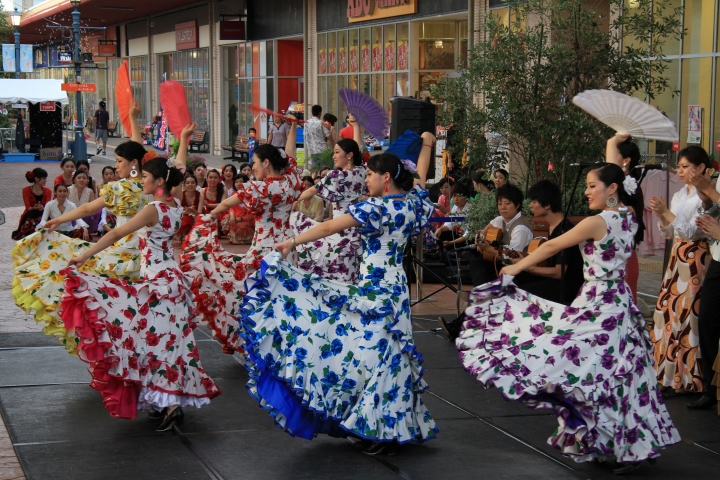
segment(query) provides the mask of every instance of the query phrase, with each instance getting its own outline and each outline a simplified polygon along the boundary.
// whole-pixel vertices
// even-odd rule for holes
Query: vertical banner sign
[[[348,69],[347,47],[341,47],[339,50],[338,60],[339,66],[339,73],[347,73]]]
[[[385,47],[385,70],[395,70],[395,47],[394,42],[386,42]]]
[[[44,68],[49,66],[48,53],[48,49],[46,45],[41,47],[34,47],[34,68]]]
[[[329,72],[327,73],[337,73],[337,66],[336,49],[332,48],[328,50],[328,68]]]
[[[166,150],[167,146],[167,124],[164,116],[164,112],[162,110],[158,113],[161,119],[161,124],[158,132],[158,136],[156,138],[153,143],[153,147],[160,150]]]
[[[21,72],[33,72],[33,45],[20,45],[20,68]]]
[[[372,57],[373,71],[382,71],[383,49],[381,43],[377,43],[373,46]]]
[[[327,73],[327,60],[326,53],[325,49],[321,49],[319,52],[319,59],[318,63],[319,73],[323,74]]]
[[[702,119],[702,106],[696,105],[690,105],[688,108],[688,136],[687,143],[692,144],[697,144],[701,143]]]
[[[358,66],[359,68],[358,59],[358,48],[356,45],[350,47],[349,58],[349,72],[358,72]]]
[[[398,70],[408,70],[408,45],[407,41],[401,41],[398,47]]]
[[[371,68],[371,53],[369,44],[365,44],[362,49],[361,56],[361,72],[370,72]]]
[[[4,72],[16,72],[15,59],[15,48],[13,44],[2,44],[3,68]]]

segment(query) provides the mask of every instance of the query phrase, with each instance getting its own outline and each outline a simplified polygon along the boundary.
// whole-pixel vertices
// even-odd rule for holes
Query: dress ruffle
[[[659,456],[661,447],[679,442],[679,434],[673,425],[656,384],[649,351],[651,347],[642,316],[630,298],[629,289],[623,280],[587,282],[571,307],[550,302],[523,291],[511,283],[512,277],[504,276],[497,280],[475,288],[471,294],[471,306],[466,310],[467,320],[456,343],[464,367],[486,387],[495,386],[506,399],[522,401],[531,408],[552,408],[560,425],[547,443],[580,461],[612,457],[622,463],[638,462]]]
[[[154,278],[135,283],[83,274],[71,267],[60,272],[67,277],[60,310],[66,328],[79,337],[78,356],[87,363],[92,379],[90,386],[101,393],[105,407],[113,417],[134,419],[139,409],[158,410],[174,404],[200,406],[222,393],[197,363],[199,358],[193,338],[173,342],[162,337],[178,338],[174,331],[183,338],[191,336],[196,324],[193,320],[192,304],[179,272],[163,272]],[[163,332],[153,326],[146,332],[148,321],[160,304],[179,306],[189,316],[184,320],[178,317],[176,325],[168,322],[168,332]],[[151,334],[160,335],[158,341],[150,343],[147,338]],[[122,315],[122,319],[112,316],[109,312]],[[157,345],[157,355],[150,349]],[[159,343],[167,340],[164,349]],[[145,338],[138,337],[144,332]]]
[[[251,361],[245,364],[251,374],[247,386],[250,393],[270,414],[278,425],[294,436],[311,439],[319,433],[341,436],[354,435],[378,441],[417,442],[434,438],[438,430],[420,395],[429,386],[423,381],[422,356],[414,346],[408,313],[410,307],[406,285],[382,286],[368,284],[359,287],[346,285],[303,272],[280,260],[275,253],[264,257],[261,270],[246,281],[246,293],[240,314],[241,330]],[[281,318],[296,314],[291,323]]]

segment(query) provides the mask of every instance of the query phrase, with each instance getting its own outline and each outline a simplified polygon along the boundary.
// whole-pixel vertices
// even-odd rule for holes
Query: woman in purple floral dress
[[[362,162],[362,155],[356,140],[342,139],[335,145],[333,158],[336,169],[332,170],[313,187],[303,192],[298,201],[304,200],[316,195],[332,203],[333,218],[338,218],[348,213],[348,207],[359,202],[368,193],[365,183],[366,169]],[[358,282],[361,253],[361,237],[356,228],[350,228],[330,236],[298,247],[297,252],[297,265],[300,269],[323,276],[325,278],[351,284]],[[298,211],[291,215],[291,226],[293,235],[298,235],[319,223]],[[359,137],[359,129],[355,128],[358,133],[355,137]]]
[[[652,366],[652,347],[644,322],[625,280],[627,262],[632,253],[634,234],[638,227],[629,196],[636,188],[635,181],[625,177],[619,166],[608,164],[588,173],[586,194],[591,209],[603,210],[600,214],[584,220],[566,234],[548,242],[517,264],[504,268],[500,279],[477,287],[472,291],[463,330],[456,342],[464,368],[486,386],[495,386],[505,398],[524,402],[531,408],[552,408],[560,424],[548,443],[578,461],[613,460],[620,464],[615,473],[623,474],[638,468],[641,462],[658,457],[663,447],[681,440],[670,418],[658,389]],[[544,300],[521,290],[512,283],[512,278],[527,268],[572,245],[579,245],[584,259],[585,284],[570,307]]]

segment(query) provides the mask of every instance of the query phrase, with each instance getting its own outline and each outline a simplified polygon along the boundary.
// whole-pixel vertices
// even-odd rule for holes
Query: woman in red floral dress
[[[111,231],[90,248],[70,260],[69,266],[60,273],[66,275],[65,288],[60,307],[60,314],[66,328],[79,337],[78,356],[88,364],[92,379],[90,386],[101,393],[106,408],[113,417],[135,419],[138,410],[149,410],[152,418],[163,419],[156,430],[164,432],[183,425],[183,412],[181,407],[192,406],[199,408],[221,393],[202,368],[193,332],[198,320],[187,281],[174,259],[171,240],[179,228],[184,208],[170,193],[170,189],[182,181],[180,169],[168,167],[164,159],[156,158],[143,165],[143,189],[145,194],[154,194],[153,201],[126,223]],[[82,266],[91,257],[125,236],[140,230],[141,269],[142,281],[131,282],[83,272]]]
[[[244,291],[244,281],[247,275],[258,269],[262,258],[273,250],[274,246],[289,238],[290,230],[289,220],[293,203],[297,200],[304,187],[292,154],[295,146],[295,125],[288,134],[286,150],[287,156],[275,147],[264,144],[255,150],[253,158],[253,174],[255,179],[244,184],[244,188],[222,202],[208,215],[202,215],[184,241],[180,264],[181,270],[192,279],[192,290],[195,295],[195,303],[216,340],[220,342],[225,353],[242,352],[242,343],[238,335],[238,307]],[[243,255],[230,254],[221,247],[217,235],[217,218],[224,212],[233,207],[240,207],[246,214],[255,216],[255,231],[250,249]]]

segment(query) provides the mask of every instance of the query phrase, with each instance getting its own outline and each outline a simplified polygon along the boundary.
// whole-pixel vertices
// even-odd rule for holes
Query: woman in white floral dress
[[[358,203],[368,192],[365,184],[366,172],[358,141],[361,141],[359,126],[354,122],[355,139],[342,139],[335,144],[333,158],[335,168],[328,173],[313,187],[303,192],[298,201],[309,199],[316,195],[330,202],[332,206],[333,218],[338,218],[347,213],[349,206]],[[347,283],[357,283],[362,250],[360,235],[356,228],[350,228],[325,238],[317,240],[309,244],[298,246],[296,254],[298,267],[303,270],[320,275],[325,278]],[[318,222],[297,211],[292,214],[290,221],[293,235],[297,235],[317,225]]]
[[[413,172],[394,155],[384,154],[369,159],[367,182],[370,198],[347,208],[350,213],[319,225],[276,246],[281,255],[288,255],[295,247],[352,227],[359,229],[363,246],[359,283],[353,285],[331,280],[297,269],[275,254],[264,257],[260,270],[246,281],[247,291],[242,304],[240,333],[245,340],[250,360],[246,365],[250,373],[248,391],[283,429],[294,436],[311,439],[321,432],[336,437],[354,436],[364,439],[364,450],[374,455],[394,443],[419,442],[435,438],[438,430],[422,399],[422,392],[429,387],[422,378],[422,357],[414,345],[407,282],[402,265],[402,257],[406,242],[424,228],[434,209],[425,189],[413,185]],[[431,149],[423,148],[417,171],[427,172]],[[427,132],[427,143],[432,145],[434,138]]]
[[[167,166],[165,159],[156,158],[145,163],[142,182],[145,193],[154,195],[152,202],[129,221],[106,234],[99,242],[70,260],[70,266],[61,272],[67,277],[59,312],[67,329],[79,337],[78,356],[90,365],[91,386],[102,394],[105,407],[113,417],[135,419],[138,410],[147,410],[162,421],[156,430],[166,431],[183,425],[183,406],[202,407],[221,392],[202,368],[193,332],[198,320],[186,278],[180,271],[173,255],[172,240],[180,225],[183,208],[170,192],[171,187],[181,184],[183,176],[182,171]],[[133,232],[140,236],[142,281],[130,282],[82,272],[77,269],[95,254],[110,246],[116,241]]]
[[[505,398],[521,401],[531,408],[553,408],[560,426],[547,443],[579,462],[614,459],[621,465],[615,472],[625,473],[658,456],[663,447],[681,441],[660,395],[652,364],[652,346],[643,320],[625,280],[627,262],[632,252],[637,223],[633,212],[627,208],[636,185],[613,163],[588,172],[586,193],[591,210],[604,210],[598,215],[585,219],[569,232],[545,244],[517,264],[503,268],[500,279],[475,288],[471,293],[463,330],[456,342],[464,368],[486,386],[495,386]],[[579,243],[584,259],[585,283],[571,307],[553,303],[522,291],[512,283],[512,277],[563,249]]]
[[[252,170],[255,178],[220,204],[208,215],[200,215],[194,227],[184,240],[180,264],[181,270],[191,278],[195,302],[203,317],[203,322],[213,331],[213,336],[221,345],[225,353],[243,352],[241,338],[237,336],[238,324],[238,306],[244,290],[244,280],[248,274],[259,268],[261,258],[272,251],[273,246],[289,237],[290,229],[289,221],[292,206],[297,200],[304,187],[294,160],[290,157],[283,157],[278,149],[270,145],[262,145],[255,150]],[[255,233],[249,250],[244,254],[232,254],[225,251],[220,244],[217,234],[217,216],[233,207],[239,207],[249,215],[255,215]],[[294,125],[288,136],[287,150],[294,153],[295,131]]]

